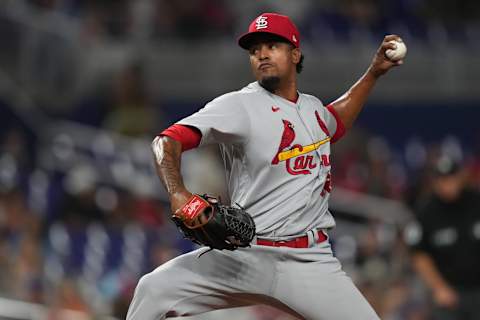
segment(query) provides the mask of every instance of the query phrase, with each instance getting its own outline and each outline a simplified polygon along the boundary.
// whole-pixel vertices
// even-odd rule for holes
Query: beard
[[[277,76],[270,76],[260,79],[259,83],[263,88],[272,93],[276,93],[274,92],[279,88],[280,82],[280,78]]]

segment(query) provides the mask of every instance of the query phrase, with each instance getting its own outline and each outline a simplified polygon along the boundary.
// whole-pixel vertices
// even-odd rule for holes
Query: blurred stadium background
[[[240,88],[252,79],[245,53],[236,44],[236,37],[247,28],[249,21],[261,12],[274,11],[290,15],[301,29],[306,57],[304,73],[300,76],[301,91],[315,94],[326,103],[340,95],[363,73],[383,36],[388,33],[401,34],[409,49],[405,65],[384,77],[355,126],[334,148],[334,190],[331,205],[339,225],[332,235],[337,256],[383,319],[427,319],[430,308],[427,290],[412,271],[402,231],[413,216],[412,208],[430,189],[429,166],[438,154],[445,151],[467,162],[472,187],[480,188],[480,2],[473,0],[343,0],[337,1],[289,0],[262,1],[206,0],[1,0],[0,5],[0,319],[124,319],[138,277],[171,258],[193,248],[190,242],[183,240],[168,219],[169,207],[153,168],[149,145],[152,138],[169,124],[194,111],[219,94]],[[186,184],[196,192],[224,193],[222,172],[215,148],[188,152],[184,155]],[[196,319],[290,319],[274,310],[263,306],[232,311],[215,312]]]

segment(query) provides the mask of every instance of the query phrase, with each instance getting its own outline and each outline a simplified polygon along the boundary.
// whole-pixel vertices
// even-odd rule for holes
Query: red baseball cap
[[[300,46],[300,37],[298,29],[288,16],[282,15],[275,13],[263,13],[252,21],[248,29],[248,32],[239,37],[238,44],[244,49],[248,50],[250,42],[255,35],[259,33],[267,33],[279,36],[291,43],[298,49]]]

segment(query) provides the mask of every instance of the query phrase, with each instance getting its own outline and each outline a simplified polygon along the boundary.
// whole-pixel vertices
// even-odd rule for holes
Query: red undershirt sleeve
[[[334,143],[340,139],[342,137],[343,137],[346,132],[346,129],[343,123],[338,114],[335,110],[331,104],[330,104],[326,106],[326,107],[336,120],[337,126],[334,134],[331,140],[332,143]]]
[[[182,152],[198,147],[200,143],[202,136],[200,130],[192,126],[181,125],[179,124],[174,124],[159,134],[160,135],[167,136],[181,143],[182,145]]]

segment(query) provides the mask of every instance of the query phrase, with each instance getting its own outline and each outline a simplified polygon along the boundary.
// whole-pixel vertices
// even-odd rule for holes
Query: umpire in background
[[[412,260],[414,268],[421,278],[431,290],[434,304],[432,318],[441,320],[448,319],[476,320],[480,319],[480,193],[467,188],[467,174],[460,164],[447,156],[441,156],[434,165],[433,192],[419,207],[417,213],[418,222],[414,227],[407,229],[407,239],[413,250]]]

